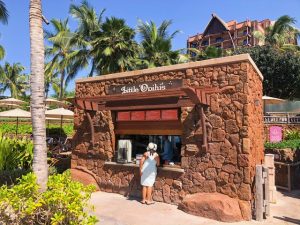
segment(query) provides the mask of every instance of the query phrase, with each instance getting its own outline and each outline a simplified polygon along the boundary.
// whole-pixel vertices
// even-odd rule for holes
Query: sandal
[[[139,202],[142,204],[146,204],[147,203],[144,199],[144,202],[143,200]]]
[[[151,205],[156,203],[153,201],[149,202],[145,202],[148,204],[146,205]]]

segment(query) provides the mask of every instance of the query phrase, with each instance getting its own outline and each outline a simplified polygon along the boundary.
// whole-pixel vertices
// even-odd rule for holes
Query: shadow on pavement
[[[276,219],[285,221],[291,223],[296,224],[300,224],[300,220],[298,219],[294,219],[289,217],[283,216],[284,217],[273,216],[273,218],[277,218]]]
[[[300,190],[294,190],[290,192],[286,191],[279,191],[285,196],[295,198],[300,199]]]

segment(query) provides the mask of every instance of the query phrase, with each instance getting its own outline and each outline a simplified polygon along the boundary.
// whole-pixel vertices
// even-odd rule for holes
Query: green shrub
[[[4,134],[15,134],[16,130],[16,123],[8,122],[1,122],[0,125],[0,132]],[[30,135],[32,132],[32,128],[31,124],[24,124],[20,123],[18,127],[18,134],[25,135]],[[60,124],[51,124],[47,125],[47,134],[52,134],[60,135]],[[74,132],[73,125],[74,124],[63,124],[62,129],[63,129],[62,134],[66,134],[68,136],[72,136]]]
[[[31,170],[21,169],[16,169],[14,170],[10,170],[0,171],[0,186],[5,185],[12,185],[16,183],[17,179],[22,177],[24,175],[30,172],[31,172]]]
[[[86,211],[92,208],[88,203],[92,192],[96,188],[93,186],[85,186],[78,182],[72,181],[70,175],[69,171],[62,174],[53,175],[49,177],[48,185],[46,191],[42,193],[39,192],[39,188],[36,182],[36,178],[34,174],[30,173],[24,176],[19,180],[19,184],[15,185],[11,188],[3,185],[0,189],[0,223],[20,225],[42,224],[63,225],[91,225],[96,224],[97,220],[96,217],[88,215]]]
[[[287,132],[286,130],[284,137],[285,135],[285,140],[291,140],[300,139],[300,131],[298,130],[288,130]]]
[[[4,137],[3,137],[0,132],[0,171],[7,170],[23,169],[27,169],[31,168],[33,157],[33,144],[31,140],[25,139],[12,139]]]
[[[286,148],[299,149],[300,147],[300,139],[296,139],[294,140],[285,140],[281,142],[276,143],[266,142],[265,144],[265,148],[268,149],[281,149]]]

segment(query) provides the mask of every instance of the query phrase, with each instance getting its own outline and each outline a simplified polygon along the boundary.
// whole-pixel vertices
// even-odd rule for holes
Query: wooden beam
[[[164,104],[146,105],[136,105],[118,106],[106,106],[106,104],[100,104],[98,105],[98,109],[99,111],[106,110],[116,111],[129,110],[154,109],[165,109],[170,108],[170,109],[174,108],[187,107],[194,107],[195,104],[189,99],[179,99],[177,103],[169,104]]]
[[[94,146],[95,140],[94,142],[95,137],[94,139],[95,134],[93,121],[91,117],[89,112],[86,112],[87,117],[89,122],[91,135],[91,141],[93,148]]]

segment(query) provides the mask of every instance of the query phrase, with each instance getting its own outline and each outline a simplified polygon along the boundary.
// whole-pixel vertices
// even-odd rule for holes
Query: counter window
[[[157,144],[157,152],[160,156],[161,164],[168,165],[179,165],[180,163],[181,140],[180,136],[176,135],[117,135],[116,138],[117,141],[116,146],[116,161],[120,163],[140,163],[135,161],[140,159],[142,155],[146,150],[146,148],[149,142],[153,142],[153,143]]]

